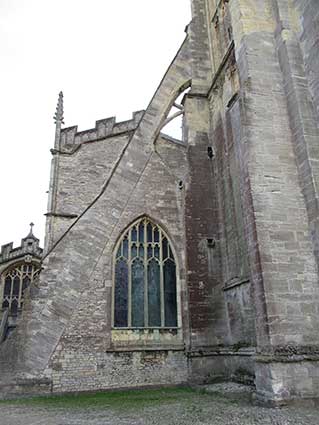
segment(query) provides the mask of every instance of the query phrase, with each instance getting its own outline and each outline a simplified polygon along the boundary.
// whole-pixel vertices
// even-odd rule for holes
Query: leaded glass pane
[[[163,238],[162,243],[163,260],[165,260],[168,256],[168,242],[166,238]]]
[[[17,275],[14,279],[13,284],[13,288],[12,295],[15,296],[19,296],[20,284],[20,279]]]
[[[16,315],[18,310],[18,303],[17,299],[14,299],[11,304],[11,306],[10,310],[11,314]]]
[[[149,262],[148,267],[148,316],[149,326],[161,327],[161,302],[160,279],[160,266],[158,262],[154,259]]]
[[[149,223],[148,222],[147,229],[147,242],[152,242],[153,240],[153,228],[151,224]]]
[[[169,243],[162,230],[150,222],[147,218],[143,218],[134,224],[124,235],[116,256],[114,292],[114,327],[163,327],[177,327],[176,275],[176,267]]]
[[[115,271],[115,289],[114,300],[115,304],[114,315],[114,325],[118,327],[128,327],[128,269],[127,262],[123,260],[119,260],[116,264]]]
[[[154,248],[154,255],[158,260],[160,256],[160,251],[159,246],[156,245]]]
[[[164,292],[165,314],[165,327],[177,327],[177,310],[176,287],[176,268],[175,263],[171,260],[166,260],[164,267]]]
[[[136,227],[134,227],[131,232],[131,239],[132,241],[137,242],[137,232]]]
[[[139,226],[139,241],[140,243],[144,243],[144,221],[142,221]]]
[[[12,281],[10,276],[7,276],[5,280],[4,292],[4,296],[10,296],[11,294],[11,285]]]
[[[136,256],[137,258],[137,247],[135,243],[133,245],[132,243],[131,253],[131,257],[133,260]]]
[[[128,251],[129,243],[127,238],[125,238],[123,242],[123,258],[124,256],[127,260],[128,258]]]
[[[144,245],[140,245],[139,250],[139,256],[140,258],[144,258],[144,251],[145,253],[144,249]]]
[[[23,293],[28,286],[29,286],[30,282],[30,278],[26,276],[25,278],[24,276],[22,287],[22,291]]]
[[[157,227],[155,228],[154,229],[154,242],[159,242],[159,231]]]
[[[144,327],[144,284],[145,286],[144,277],[144,266],[143,261],[139,260],[133,261],[132,266],[132,296],[131,300],[132,306],[132,327]]]
[[[1,300],[2,308],[10,308],[10,314],[14,315],[18,314],[19,308],[22,308],[23,302],[23,293],[27,287],[31,284],[38,275],[40,271],[37,265],[31,264],[21,264],[11,269],[5,273],[4,278],[3,299]]]

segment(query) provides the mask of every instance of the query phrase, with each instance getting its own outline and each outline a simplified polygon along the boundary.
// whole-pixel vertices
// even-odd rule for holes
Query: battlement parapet
[[[34,257],[41,258],[43,253],[43,249],[39,245],[39,239],[35,238],[33,235],[31,236],[28,235],[27,237],[22,239],[20,247],[13,248],[13,242],[6,244],[1,246],[0,257],[0,264],[22,257],[29,256]]]
[[[95,128],[82,131],[78,132],[78,126],[74,126],[65,128],[61,130],[61,134],[60,138],[61,146],[66,145],[78,145],[85,142],[95,141],[103,138],[117,135],[125,132],[132,131],[136,129],[144,113],[144,110],[133,112],[133,119],[117,123],[115,117],[111,117],[104,119],[96,121]]]

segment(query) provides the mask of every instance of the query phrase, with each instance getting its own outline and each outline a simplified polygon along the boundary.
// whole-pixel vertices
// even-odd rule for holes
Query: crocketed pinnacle
[[[63,102],[63,93],[64,92],[60,91],[57,105],[56,110],[54,117],[55,123],[56,124],[59,122],[63,124],[64,124],[64,120],[63,113],[64,115]]]

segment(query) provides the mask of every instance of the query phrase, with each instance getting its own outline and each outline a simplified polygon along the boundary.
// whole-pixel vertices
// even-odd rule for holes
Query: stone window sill
[[[111,332],[112,345],[112,349],[126,350],[130,351],[133,349],[168,349],[173,348],[184,349],[182,330],[181,328],[113,328]]]

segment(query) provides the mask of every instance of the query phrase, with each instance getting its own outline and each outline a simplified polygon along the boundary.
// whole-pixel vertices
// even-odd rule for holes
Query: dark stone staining
[[[128,240],[126,236],[123,241],[123,257],[127,259],[128,259]]]
[[[42,285],[19,329],[21,350],[10,351],[26,357],[30,371],[43,372],[54,346],[53,363],[54,391],[73,391],[171,382],[172,370],[180,375],[173,383],[189,380],[189,370],[198,382],[224,378],[242,380],[256,371],[257,390],[271,396],[297,397],[318,395],[318,307],[317,276],[309,234],[313,235],[314,247],[317,239],[317,210],[313,178],[317,178],[312,160],[317,160],[315,122],[318,115],[319,95],[318,73],[312,71],[318,67],[315,31],[318,9],[316,0],[290,2],[294,16],[301,21],[301,32],[284,43],[288,56],[275,45],[272,28],[289,25],[290,16],[281,16],[285,2],[277,0],[269,7],[276,13],[263,16],[265,1],[261,0],[257,19],[246,18],[253,33],[245,34],[245,26],[233,32],[234,9],[226,2],[211,2],[212,16],[207,19],[204,0],[195,0],[193,4],[193,17],[183,55],[191,57],[192,77],[188,74],[189,64],[178,61],[173,74],[169,72],[145,117],[122,158],[126,137],[107,142],[89,143],[92,131],[76,135],[74,130],[63,131],[64,142],[69,131],[82,147],[71,155],[60,155],[58,202],[57,212],[67,205],[68,218],[79,215],[97,194],[111,169],[112,181],[96,204],[76,224],[66,238],[56,247],[41,281]],[[152,120],[160,119],[181,72],[192,80],[192,92],[185,99],[184,131],[189,137],[183,148],[188,160],[181,166],[172,146],[165,141],[161,154],[171,166],[166,169],[156,156],[148,155],[156,130]],[[172,353],[161,344],[165,339],[172,340],[180,334],[177,324],[176,264],[167,239],[160,240],[161,231],[154,225],[140,223],[126,233],[116,254],[114,279],[110,264],[113,253],[109,248],[127,224],[143,213],[141,199],[147,212],[162,221],[172,234],[180,260],[186,257],[186,264],[181,264],[183,333],[189,352]],[[143,339],[137,350],[126,353],[114,352],[110,317],[112,294],[111,284],[114,280],[114,324],[117,336],[133,335],[135,344],[143,335],[160,337],[156,351]],[[42,320],[37,314],[47,300],[52,302],[52,294],[69,303],[68,284],[72,290],[73,303],[79,302],[68,324],[61,313]],[[91,280],[93,265],[104,272],[97,272],[97,281],[107,280],[110,286],[97,290]],[[4,294],[17,296],[17,284],[11,279],[5,282]],[[62,217],[53,214],[50,221],[63,233]],[[310,223],[305,219],[305,207],[299,186],[303,182]],[[78,187],[87,168],[88,183],[86,192]],[[98,136],[109,134],[106,123],[99,122],[96,132],[106,127]],[[206,26],[213,16],[211,47]],[[96,164],[109,162],[110,167],[97,172]],[[215,60],[215,76],[209,60],[210,47]],[[257,358],[249,349],[254,343],[257,334]],[[299,161],[299,184],[297,178],[295,159]],[[127,339],[120,348],[130,349]],[[152,162],[151,172],[147,171],[147,160]],[[281,383],[279,392],[275,387],[276,380]],[[177,177],[170,180],[168,169]],[[295,154],[290,145],[292,140],[296,146]],[[113,219],[114,211],[119,214],[119,219]],[[129,160],[133,165],[131,170],[126,166]],[[142,329],[146,325],[159,329]],[[43,337],[50,328],[47,341]],[[129,326],[140,328],[120,330]],[[310,108],[308,101],[318,108]],[[118,162],[120,168],[111,168]]]
[[[122,259],[117,261],[115,269],[115,280],[114,309],[114,327],[128,327],[128,266],[125,260]]]
[[[11,277],[8,276],[5,280],[4,292],[4,296],[10,296],[11,292]]]
[[[152,242],[153,240],[153,229],[151,224],[149,223],[147,226],[147,242]]]
[[[143,260],[139,258],[133,261],[131,269],[132,277],[132,296],[131,300],[132,316],[132,327],[144,327],[145,323],[144,322],[144,272],[145,274]]]
[[[168,242],[166,238],[163,238],[162,243],[162,247],[163,257],[164,261],[168,256]]]
[[[140,222],[139,229],[139,241],[140,243],[144,243],[145,227],[143,221],[141,224]]]
[[[176,267],[174,261],[169,259],[165,262],[164,269],[164,291],[165,313],[165,327],[177,327],[177,310],[176,287]]]
[[[149,321],[148,325],[151,327],[161,327],[161,304],[160,281],[160,267],[158,263],[155,259],[151,259],[148,264],[148,321]]]
[[[207,156],[207,148],[210,144],[207,133],[196,132],[196,146],[189,146],[188,153],[188,158],[190,170],[190,183],[186,195],[185,206],[186,210],[185,219],[186,228],[187,252],[188,285],[190,318],[192,331],[200,341],[210,328],[212,336],[214,332],[210,325],[214,322],[213,300],[211,296],[211,289],[218,278],[218,271],[213,275],[209,275],[207,252],[198,249],[202,240],[206,241],[208,235],[217,234],[213,226],[219,221],[215,214],[213,201],[214,197],[213,193],[214,183],[212,179],[212,162]],[[198,288],[200,283],[201,289]]]

